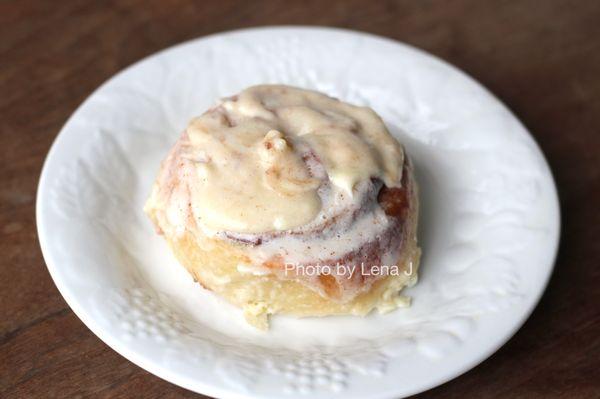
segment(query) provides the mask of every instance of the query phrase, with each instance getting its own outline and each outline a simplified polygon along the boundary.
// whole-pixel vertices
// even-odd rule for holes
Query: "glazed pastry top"
[[[185,194],[189,197],[193,215],[199,223],[210,230],[243,233],[255,233],[288,230],[312,224],[316,218],[363,201],[360,188],[363,182],[379,178],[387,187],[396,187],[400,185],[404,157],[402,147],[389,133],[380,117],[370,108],[354,106],[317,92],[279,85],[261,85],[246,89],[236,96],[222,100],[219,104],[191,122],[186,130],[187,139],[179,154],[192,165],[187,172],[195,175]]]

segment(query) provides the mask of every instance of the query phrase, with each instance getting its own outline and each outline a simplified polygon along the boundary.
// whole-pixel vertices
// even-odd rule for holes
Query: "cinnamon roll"
[[[385,312],[408,304],[408,298],[400,295],[401,288],[416,283],[420,252],[416,240],[418,201],[412,166],[401,145],[391,136],[380,117],[370,108],[354,106],[317,92],[280,85],[259,85],[222,100],[202,115],[192,120],[163,162],[144,210],[164,237],[179,261],[201,285],[241,307],[248,322],[261,329],[268,328],[268,315],[279,313],[301,316],[364,315],[375,309]]]

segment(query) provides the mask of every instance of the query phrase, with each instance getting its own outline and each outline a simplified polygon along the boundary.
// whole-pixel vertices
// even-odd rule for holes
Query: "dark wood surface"
[[[563,220],[562,238],[556,269],[542,301],[524,327],[496,354],[463,376],[422,394],[418,398],[600,398],[600,85],[600,2],[596,1],[368,1],[152,1],[132,0],[124,1],[1,1],[0,11],[0,398],[94,397],[115,398],[167,398],[199,396],[161,380],[127,361],[94,336],[67,306],[48,275],[37,241],[34,210],[37,181],[46,152],[68,116],[96,87],[120,69],[156,51],[179,42],[220,31],[258,25],[281,24],[312,24],[336,26],[366,31],[407,42],[442,57],[474,76],[507,103],[529,128],[547,156],[559,187]]]

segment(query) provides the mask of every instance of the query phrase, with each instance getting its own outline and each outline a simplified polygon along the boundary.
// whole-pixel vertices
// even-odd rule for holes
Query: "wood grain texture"
[[[67,117],[97,86],[122,68],[169,45],[215,32],[257,25],[290,24],[328,25],[363,30],[413,44],[456,64],[492,90],[524,121],[544,151],[555,174],[560,193],[563,222],[562,239],[556,269],[545,296],[527,323],[508,344],[478,367],[460,377],[417,398],[591,398],[600,396],[600,213],[600,131],[600,1],[425,1],[230,1],[128,0],[124,1],[0,1],[0,347],[0,398],[95,397],[99,398],[158,398],[201,397],[153,376],[124,359],[93,335],[68,308],[47,273],[36,236],[34,208],[36,186],[44,157]]]

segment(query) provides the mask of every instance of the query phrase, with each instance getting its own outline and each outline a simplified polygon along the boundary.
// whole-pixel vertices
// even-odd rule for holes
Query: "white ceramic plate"
[[[66,123],[49,154],[39,183],[37,217],[41,246],[52,278],[71,307],[89,328],[116,351],[157,376],[194,391],[225,398],[311,397],[390,398],[417,393],[452,379],[487,358],[514,334],[536,305],[551,273],[559,235],[559,213],[556,191],[549,168],[535,143],[522,125],[495,97],[457,69],[423,52],[397,42],[356,32],[319,28],[280,27],[254,29],[224,33],[188,42],[151,56],[116,75],[91,95]],[[288,84],[319,90],[350,102],[372,106],[384,119],[393,133],[403,142],[414,160],[421,189],[422,215],[419,234],[423,252],[421,280],[410,292],[414,306],[385,315],[307,319],[274,317],[271,332],[258,332],[244,322],[240,311],[196,285],[174,259],[141,210],[161,159],[192,117],[206,110],[217,98],[230,95],[250,85],[267,82]]]

